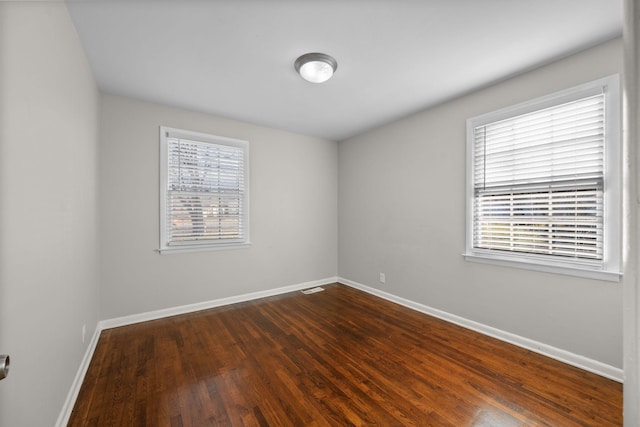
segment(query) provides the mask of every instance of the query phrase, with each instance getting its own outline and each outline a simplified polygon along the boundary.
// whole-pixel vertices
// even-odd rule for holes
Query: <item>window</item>
[[[621,243],[620,221],[621,188],[619,80],[616,75],[523,104],[469,119],[467,123],[468,156],[467,161],[467,244],[465,257],[470,260],[615,281],[619,280]]]
[[[160,198],[161,202],[160,235],[160,252],[221,248],[249,244],[248,210],[248,142],[239,140],[168,128],[160,127],[161,179]]]

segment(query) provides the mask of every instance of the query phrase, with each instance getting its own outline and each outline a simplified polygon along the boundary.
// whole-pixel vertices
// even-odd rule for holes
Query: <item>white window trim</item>
[[[251,246],[249,214],[250,210],[249,199],[250,184],[249,167],[249,145],[248,141],[185,130],[161,126],[160,131],[160,204],[159,208],[160,216],[160,239],[158,252],[162,254],[181,253],[205,251],[227,250],[245,248]],[[243,241],[225,242],[208,242],[204,243],[194,242],[180,246],[169,246],[167,240],[167,230],[166,226],[167,210],[168,161],[168,134],[175,138],[182,138],[242,148],[244,155],[244,175],[245,189],[243,203],[243,222],[245,225]]]
[[[620,80],[618,75],[612,75],[562,91],[496,111],[474,117],[467,120],[467,149],[466,170],[467,174],[466,191],[466,246],[464,256],[465,260],[489,264],[540,271],[617,282],[621,278],[622,246],[622,203],[621,112]],[[473,248],[473,208],[474,202],[473,175],[474,156],[473,129],[478,126],[581,98],[592,94],[599,93],[604,89],[605,96],[605,136],[604,185],[604,261],[599,263],[563,260],[526,254],[513,254]]]

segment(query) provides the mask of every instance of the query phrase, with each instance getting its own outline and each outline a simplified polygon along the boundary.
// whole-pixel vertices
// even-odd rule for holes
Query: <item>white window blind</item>
[[[601,93],[573,101],[475,127],[473,131],[474,145],[473,188],[474,195],[473,218],[473,248],[570,258],[578,260],[603,260],[604,198],[605,94]]]
[[[162,128],[164,133],[163,146],[166,164],[163,177],[163,222],[161,249],[166,248],[202,245],[222,245],[246,243],[248,234],[247,213],[247,142]]]
[[[619,282],[622,259],[622,156],[620,110],[621,106],[619,76],[613,75],[516,105],[467,119],[467,198],[465,259],[469,261]]]

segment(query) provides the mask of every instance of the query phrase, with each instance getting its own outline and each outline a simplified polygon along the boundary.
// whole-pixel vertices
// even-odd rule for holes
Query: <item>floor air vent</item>
[[[311,294],[324,291],[324,288],[318,287],[313,288],[300,291],[304,294]]]

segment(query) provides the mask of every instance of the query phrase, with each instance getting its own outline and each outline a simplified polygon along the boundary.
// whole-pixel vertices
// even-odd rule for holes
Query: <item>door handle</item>
[[[0,355],[0,380],[1,380],[7,377],[9,370],[10,363],[10,359],[9,355]]]

